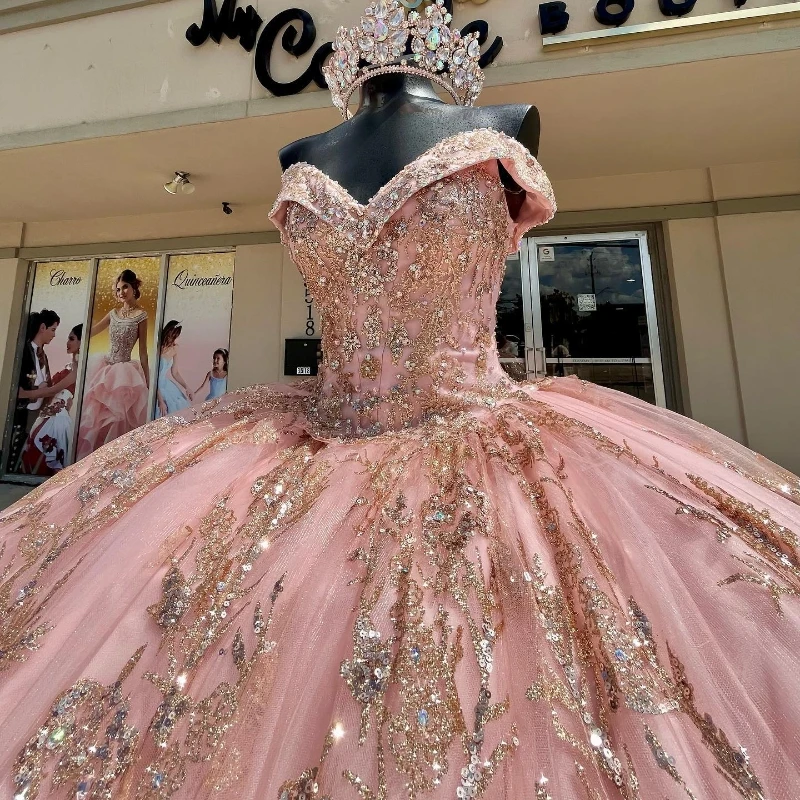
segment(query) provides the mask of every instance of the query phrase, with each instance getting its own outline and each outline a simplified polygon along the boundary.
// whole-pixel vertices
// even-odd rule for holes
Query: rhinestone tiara
[[[334,43],[334,53],[322,70],[331,93],[333,103],[346,119],[351,118],[348,103],[355,90],[371,77],[378,74],[395,73],[418,75],[429,79],[447,91],[458,105],[471,106],[483,87],[484,75],[479,65],[480,51],[477,32],[462,36],[459,30],[450,28],[452,17],[446,8],[444,0],[437,0],[425,8],[424,15],[412,10],[406,15],[405,7],[395,0],[377,0],[366,9],[358,28],[339,28]]]

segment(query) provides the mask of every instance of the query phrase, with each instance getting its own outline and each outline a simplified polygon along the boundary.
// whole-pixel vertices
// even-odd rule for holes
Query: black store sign
[[[255,74],[262,86],[274,95],[281,96],[296,94],[302,91],[313,81],[319,88],[327,88],[321,69],[325,61],[333,51],[333,43],[327,42],[318,46],[307,69],[295,80],[283,83],[277,81],[271,76],[270,63],[275,42],[282,29],[281,48],[296,58],[308,54],[316,40],[315,22],[307,11],[297,8],[285,9],[272,18],[258,34],[264,21],[251,5],[244,8],[237,8],[237,0],[223,0],[221,7],[217,9],[216,0],[204,0],[203,17],[200,25],[192,24],[186,31],[186,39],[197,48],[210,38],[219,45],[223,36],[237,40],[248,53],[255,47]],[[489,23],[477,19],[461,29],[463,35],[473,32],[479,33],[479,43],[484,46],[489,36]],[[503,47],[502,37],[495,37],[492,43],[482,54],[479,64],[484,67],[493,62]],[[452,14],[452,0],[445,0],[445,5]],[[299,32],[293,22],[301,24],[303,29]]]

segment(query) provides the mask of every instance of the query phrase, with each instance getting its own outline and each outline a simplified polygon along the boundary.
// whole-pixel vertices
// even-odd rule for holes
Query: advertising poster
[[[91,260],[38,263],[35,268],[30,305],[24,323],[25,331],[15,391],[16,399],[8,412],[13,415],[6,467],[7,473],[47,477],[54,474],[71,462],[77,408],[74,401],[85,332],[85,326],[91,280]]]
[[[164,311],[159,339],[157,396],[154,411],[155,417],[173,414],[224,394],[227,389],[227,376],[231,356],[229,349],[233,288],[234,254],[230,252],[171,256],[169,262]]]
[[[105,258],[99,261],[92,307],[91,326],[83,341],[88,351],[80,413],[76,458],[82,458],[107,443],[143,424],[148,420],[149,390],[157,359],[155,353],[160,267],[160,257]]]

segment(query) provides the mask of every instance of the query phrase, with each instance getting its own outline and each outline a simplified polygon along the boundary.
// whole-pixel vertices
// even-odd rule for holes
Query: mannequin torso
[[[536,107],[525,105],[505,105],[471,108],[442,102],[427,79],[400,74],[374,76],[362,86],[360,106],[354,117],[329,131],[291,143],[280,151],[279,157],[283,170],[298,162],[308,162],[343,186],[357,202],[365,203],[402,169],[440,141],[459,133],[480,128],[492,128],[518,140],[534,155],[538,153],[539,133],[539,115]],[[510,176],[501,167],[501,177],[509,190],[517,188]]]

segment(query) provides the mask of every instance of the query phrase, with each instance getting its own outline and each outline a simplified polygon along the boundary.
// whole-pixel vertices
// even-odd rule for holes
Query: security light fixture
[[[189,173],[180,171],[176,171],[175,176],[172,180],[164,184],[164,189],[169,193],[173,195],[177,194],[179,191],[184,194],[190,194],[194,192],[195,188],[194,184],[189,179]]]

